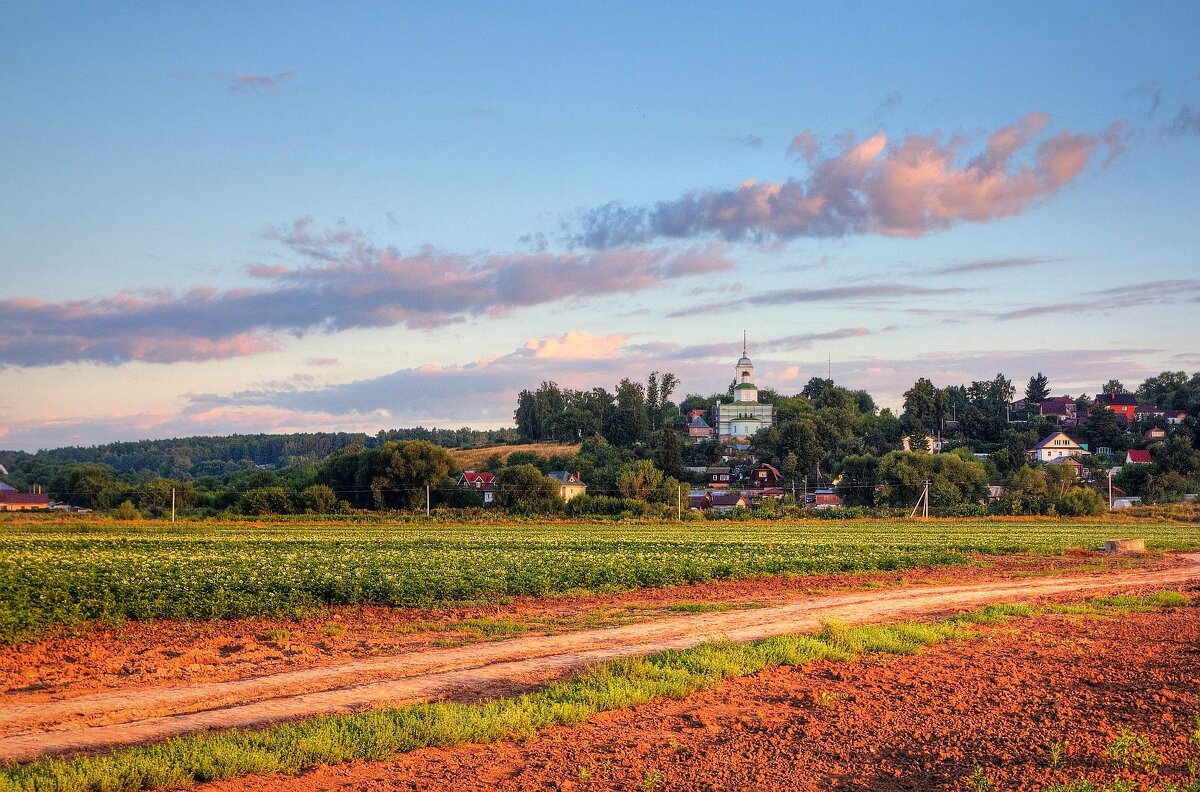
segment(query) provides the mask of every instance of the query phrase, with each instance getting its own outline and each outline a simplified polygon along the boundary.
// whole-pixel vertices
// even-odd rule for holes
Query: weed
[[[329,624],[324,627],[322,634],[328,637],[336,637],[344,634],[346,630],[345,626],[338,624]]]
[[[648,770],[645,774],[639,788],[648,792],[659,789],[663,786],[664,780],[664,775],[661,771],[655,770]]]
[[[1097,792],[1097,787],[1093,782],[1082,779],[1076,781],[1048,786],[1043,788],[1042,792]]]
[[[814,703],[820,707],[831,707],[835,703],[847,697],[845,693],[834,692],[825,690],[820,690],[814,696]]]
[[[592,774],[590,769],[586,766],[579,766],[577,769],[576,774],[577,778],[585,780],[590,779]]]
[[[1048,764],[1050,768],[1058,768],[1062,761],[1070,744],[1068,739],[1047,739]]]
[[[494,619],[486,617],[479,617],[445,624],[446,629],[458,631],[473,632],[485,637],[502,637],[516,635],[528,631],[529,627],[525,623],[508,620]]]
[[[982,766],[976,765],[973,772],[967,779],[967,788],[973,792],[989,792],[993,787],[993,783],[987,776]]]
[[[279,642],[287,640],[291,637],[291,631],[285,628],[275,628],[268,631],[264,634],[264,639],[270,641]]]
[[[1110,762],[1115,768],[1128,769],[1134,764],[1147,773],[1157,772],[1162,763],[1161,757],[1146,737],[1123,725],[1119,727],[1117,736],[1106,747],[1105,752]]]
[[[692,613],[722,612],[731,610],[740,607],[734,604],[720,603],[698,602],[678,602],[667,605],[664,609],[671,612]]]

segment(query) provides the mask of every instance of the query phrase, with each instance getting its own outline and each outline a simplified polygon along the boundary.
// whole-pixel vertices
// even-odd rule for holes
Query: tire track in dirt
[[[671,649],[683,649],[716,638],[744,641],[817,629],[823,621],[835,619],[854,624],[917,618],[1004,601],[1097,594],[1127,588],[1200,582],[1200,554],[1185,554],[1172,567],[1157,570],[1108,572],[1077,576],[864,592],[829,596],[767,608],[681,615],[644,623],[418,652],[407,656],[365,659],[334,666],[289,671],[255,678],[162,688],[134,688],[34,704],[0,699],[0,760],[26,761],[42,755],[80,752],[158,740],[197,730],[255,726],[283,720],[439,699],[508,694],[601,661]]]

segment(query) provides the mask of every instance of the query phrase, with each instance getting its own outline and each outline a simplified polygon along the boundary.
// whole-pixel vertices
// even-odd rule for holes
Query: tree
[[[928,454],[894,451],[884,456],[879,463],[878,479],[881,485],[878,499],[885,504],[896,506],[910,506],[916,503],[924,488],[924,480],[930,480],[929,496],[931,505],[941,507],[965,503],[978,503],[987,496],[985,467],[975,459],[968,460],[956,454]]]
[[[307,513],[326,514],[334,512],[337,506],[337,496],[333,489],[327,485],[317,484],[305,488],[300,494],[300,499]]]
[[[628,466],[622,471],[617,480],[618,489],[624,497],[638,500],[647,501],[659,491],[664,481],[663,473],[650,460],[640,460]]]
[[[238,504],[238,511],[244,514],[257,516],[277,514],[290,514],[293,510],[293,505],[287,491],[282,487],[275,486],[250,489],[243,493]]]
[[[1047,399],[1050,394],[1049,379],[1043,374],[1040,372],[1030,378],[1025,391],[1025,398],[1029,405],[1039,404]]]
[[[1105,514],[1108,510],[1108,506],[1104,497],[1093,489],[1082,487],[1075,487],[1067,492],[1056,501],[1056,510],[1059,514],[1067,516],[1099,516]]]
[[[646,436],[649,429],[649,421],[647,415],[645,387],[626,378],[617,385],[615,405],[611,419],[608,423],[607,438],[614,445],[628,447],[641,442]]]
[[[531,514],[553,512],[561,509],[560,486],[559,482],[544,475],[533,465],[519,465],[512,467],[505,467],[495,475],[495,500],[498,505],[516,512]]]
[[[1120,381],[1116,379],[1109,379],[1101,388],[1101,393],[1110,394],[1121,394],[1128,393],[1128,391]]]
[[[659,468],[669,475],[679,475],[682,471],[683,464],[682,447],[678,433],[672,427],[664,427],[659,433],[658,442],[655,454],[655,461]]]
[[[1112,410],[1106,407],[1094,407],[1089,414],[1083,432],[1091,445],[1091,451],[1101,447],[1108,447],[1123,452],[1128,443],[1124,425],[1121,424]]]
[[[141,519],[142,516],[131,500],[126,499],[112,512],[115,519],[126,521]]]

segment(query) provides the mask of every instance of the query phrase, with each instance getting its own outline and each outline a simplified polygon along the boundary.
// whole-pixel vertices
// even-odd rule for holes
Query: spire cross
[[[746,351],[747,347],[746,340],[746,332],[744,329],[743,334],[743,357],[746,357]]]

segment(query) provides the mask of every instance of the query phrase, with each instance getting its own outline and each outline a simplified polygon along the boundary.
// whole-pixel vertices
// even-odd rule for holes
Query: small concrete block
[[[1126,539],[1116,539],[1106,540],[1104,544],[1104,550],[1108,553],[1145,553],[1145,539],[1139,539],[1128,538]]]

